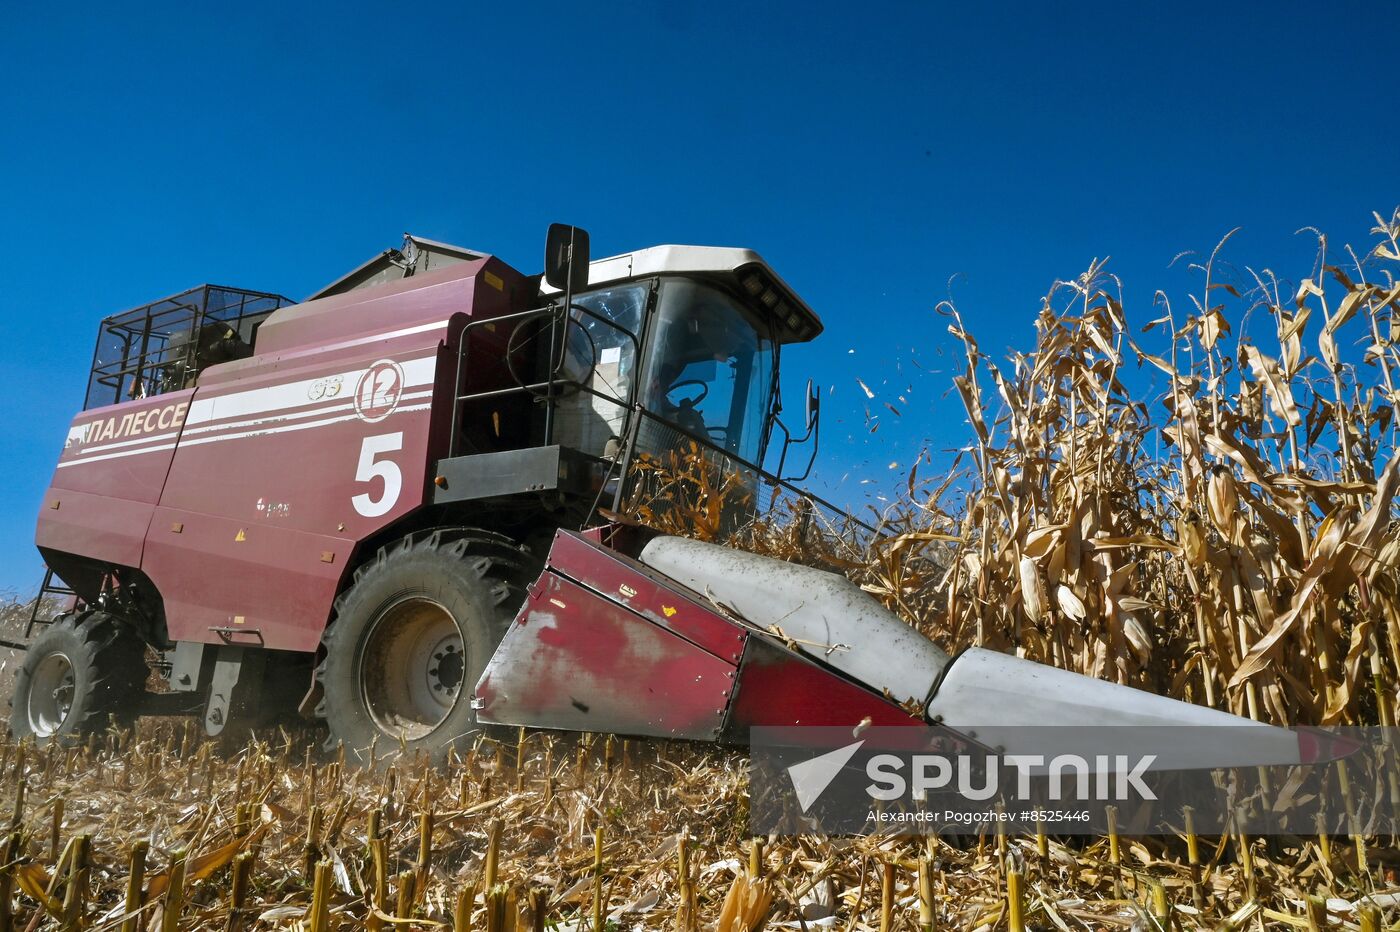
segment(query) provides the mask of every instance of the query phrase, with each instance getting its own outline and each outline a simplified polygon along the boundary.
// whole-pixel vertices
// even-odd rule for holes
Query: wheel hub
[[[429,673],[430,686],[434,695],[455,699],[465,672],[465,662],[462,654],[460,637],[455,632],[439,642],[432,652]]]
[[[75,680],[73,664],[67,655],[56,651],[40,660],[31,676],[27,707],[27,717],[31,731],[38,737],[49,737],[59,732],[67,719],[72,708],[75,691]]]
[[[403,599],[384,610],[368,631],[360,667],[361,693],[367,712],[381,730],[390,736],[416,739],[425,736],[442,723],[457,702],[468,665],[459,628],[450,611],[434,600],[417,597]]]

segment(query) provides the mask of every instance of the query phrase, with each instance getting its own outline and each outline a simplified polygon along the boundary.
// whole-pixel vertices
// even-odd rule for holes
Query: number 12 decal
[[[352,497],[352,505],[360,515],[370,518],[379,517],[389,512],[397,502],[402,489],[402,473],[399,465],[389,459],[375,459],[381,455],[401,450],[403,445],[403,432],[370,436],[363,439],[355,478],[357,482],[370,482],[376,478],[383,479],[382,495],[376,499],[363,492]]]

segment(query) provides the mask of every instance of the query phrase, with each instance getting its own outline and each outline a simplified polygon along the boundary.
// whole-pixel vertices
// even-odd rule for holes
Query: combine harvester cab
[[[81,600],[34,641],[18,678],[11,727],[18,734],[66,741],[145,711],[199,715],[211,735],[293,714],[324,721],[331,740],[356,758],[399,743],[442,759],[483,722],[744,744],[753,725],[943,725],[954,730],[1027,724],[1234,724],[1248,734],[1224,760],[1191,757],[1185,747],[1164,756],[1184,767],[1296,762],[1306,758],[1295,734],[977,649],[951,657],[839,575],[602,520],[637,506],[657,463],[689,458],[732,493],[703,503],[718,533],[753,519],[760,486],[797,490],[817,451],[819,395],[809,383],[802,437],[782,426],[779,351],[819,335],[819,319],[757,254],[743,249],[662,245],[589,263],[586,233],[560,224],[550,230],[543,276],[526,276],[487,254],[411,237],[296,305],[277,295],[204,286],[103,322],[85,410],[74,420],[39,517],[35,540],[50,568]],[[146,650],[154,649],[167,691],[146,694]],[[789,454],[810,443],[807,470],[785,477]]]

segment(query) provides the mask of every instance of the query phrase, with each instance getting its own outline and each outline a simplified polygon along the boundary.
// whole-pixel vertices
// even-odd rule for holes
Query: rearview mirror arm
[[[820,409],[818,408],[814,419],[806,434],[800,442],[804,442],[810,437],[812,444],[810,456],[803,473],[799,476],[790,477],[787,481],[802,482],[808,479],[816,459],[819,448],[820,434]]]
[[[770,429],[775,428],[782,431],[783,437],[783,443],[778,462],[773,474],[781,478],[788,450],[793,441],[790,433],[779,417],[773,416]]]

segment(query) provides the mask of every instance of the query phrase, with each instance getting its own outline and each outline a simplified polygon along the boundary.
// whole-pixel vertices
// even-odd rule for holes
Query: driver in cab
[[[700,406],[708,395],[714,378],[714,367],[702,367],[694,364],[713,361],[717,365],[731,362],[734,357],[734,341],[721,317],[703,307],[696,307],[694,316],[681,328],[674,328],[669,332],[670,342],[662,347],[648,385],[649,406],[660,416],[703,439],[709,440],[709,427],[724,425],[706,425]],[[709,378],[700,378],[686,370],[693,368],[696,373],[708,371]]]

